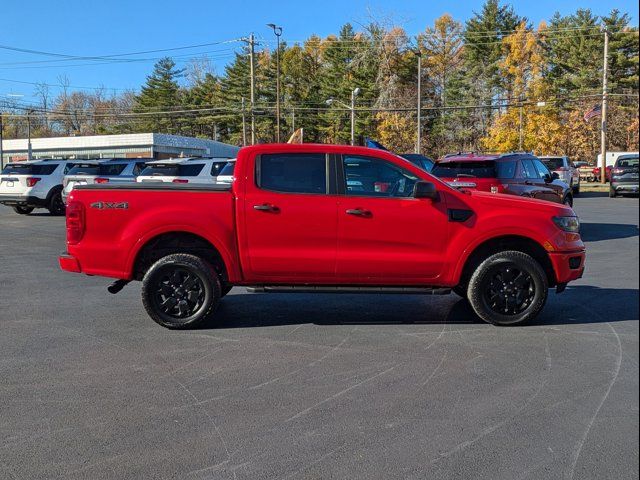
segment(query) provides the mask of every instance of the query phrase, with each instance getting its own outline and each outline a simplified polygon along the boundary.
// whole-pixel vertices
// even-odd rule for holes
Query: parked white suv
[[[63,181],[63,192],[62,196],[65,204],[70,193],[76,185],[97,184],[130,183],[135,182],[137,176],[144,170],[146,163],[146,159],[137,159],[111,159],[89,160],[79,160],[74,162],[78,165],[68,172]]]
[[[5,166],[0,175],[0,203],[12,207],[19,214],[29,214],[36,208],[47,208],[52,215],[63,215],[65,211],[65,206],[62,200],[62,183],[64,175],[75,165],[71,162],[64,160],[38,160],[10,163]]]
[[[552,173],[554,172],[558,174],[560,180],[569,185],[575,195],[579,194],[581,177],[578,169],[568,157],[564,156],[541,156],[543,157],[538,157]]]
[[[191,184],[211,184],[216,183],[217,176],[228,162],[228,158],[198,158],[196,159],[177,159],[159,160],[147,163],[147,166],[137,179],[137,182],[147,183],[152,182]]]

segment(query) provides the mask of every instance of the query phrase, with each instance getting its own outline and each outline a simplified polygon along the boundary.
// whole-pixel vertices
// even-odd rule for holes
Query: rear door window
[[[42,164],[40,165],[33,165],[32,167],[31,174],[36,175],[50,175],[55,171],[58,166],[57,164]]]
[[[176,176],[178,168],[177,165],[149,165],[141,172],[140,176]]]
[[[69,170],[68,175],[96,175],[98,171],[98,165],[92,164],[78,164]]]
[[[508,161],[502,161],[496,162],[497,178],[504,179],[511,179],[515,178],[517,167],[517,161],[513,160]]]
[[[177,166],[177,171],[176,175],[182,177],[187,177],[196,176],[200,174],[204,167],[204,164],[191,164],[185,163],[187,164],[181,164]]]
[[[431,171],[432,174],[438,177],[447,178],[467,177],[480,178],[494,178],[497,176],[496,167],[496,162],[492,160],[490,161],[462,161],[458,162],[454,161],[448,162],[436,163]]]
[[[221,176],[233,176],[235,167],[235,162],[228,162],[222,169],[219,174]]]
[[[327,193],[327,160],[325,154],[313,154],[295,153],[293,154],[266,154],[259,157],[256,163],[256,178],[258,187],[267,190],[288,193],[323,194]]]
[[[212,176],[216,177],[221,174],[221,172],[227,164],[223,162],[213,162],[211,168],[210,172]]]
[[[116,176],[120,174],[125,168],[127,164],[101,164],[98,168],[98,175],[103,176]]]

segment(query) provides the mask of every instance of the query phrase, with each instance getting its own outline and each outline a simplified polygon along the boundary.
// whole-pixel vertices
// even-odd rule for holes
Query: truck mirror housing
[[[426,181],[419,181],[415,183],[414,188],[413,194],[414,198],[428,198],[434,201],[438,199],[438,193],[434,183]]]

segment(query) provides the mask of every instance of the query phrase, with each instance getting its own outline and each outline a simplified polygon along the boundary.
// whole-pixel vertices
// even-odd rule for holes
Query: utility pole
[[[250,57],[250,105],[251,127],[251,144],[254,145],[256,140],[255,129],[255,115],[254,111],[255,105],[255,77],[254,56],[255,40],[252,32],[249,37]]]
[[[30,114],[31,116],[32,110],[30,109],[28,110],[27,111],[27,124],[28,134],[27,155],[27,160],[31,160],[32,159],[32,155],[31,134],[31,119]]]
[[[280,53],[280,37],[282,34],[282,27],[276,25],[272,23],[267,25],[269,27],[273,29],[274,34],[277,38],[276,57],[276,143],[280,143],[280,63],[279,59]]]
[[[519,146],[518,150],[523,152],[523,97],[521,94],[520,97],[519,120]]]
[[[417,69],[417,130],[416,147],[415,153],[421,154],[421,70],[422,72],[421,59],[422,55],[420,50],[418,48],[415,53],[417,57],[418,64]]]
[[[351,93],[351,107],[350,111],[351,115],[351,146],[355,145],[355,100],[356,96],[360,93],[360,88],[354,88]]]
[[[243,146],[246,146],[246,139],[247,141],[246,134],[246,125],[245,104],[245,97],[242,97],[241,100],[242,121],[242,136]]]
[[[3,152],[3,116],[1,110],[0,112],[0,170],[4,169]]]
[[[603,25],[604,35],[604,48],[603,71],[603,84],[602,101],[601,124],[601,157],[602,161],[601,166],[601,183],[606,184],[606,145],[607,123],[607,92],[608,70],[608,57],[609,33],[606,25]]]

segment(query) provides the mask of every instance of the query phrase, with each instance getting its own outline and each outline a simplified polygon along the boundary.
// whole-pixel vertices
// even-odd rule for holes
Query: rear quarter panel
[[[229,191],[191,191],[183,189],[133,190],[124,188],[112,189],[80,189],[72,190],[69,201],[80,201],[85,206],[85,233],[78,245],[68,245],[68,252],[79,260],[83,273],[119,278],[130,279],[136,255],[149,240],[161,234],[171,232],[188,232],[205,238],[219,251],[226,265],[231,280],[239,278],[234,225],[234,198]],[[97,208],[91,205],[97,203],[126,203],[127,208]]]

